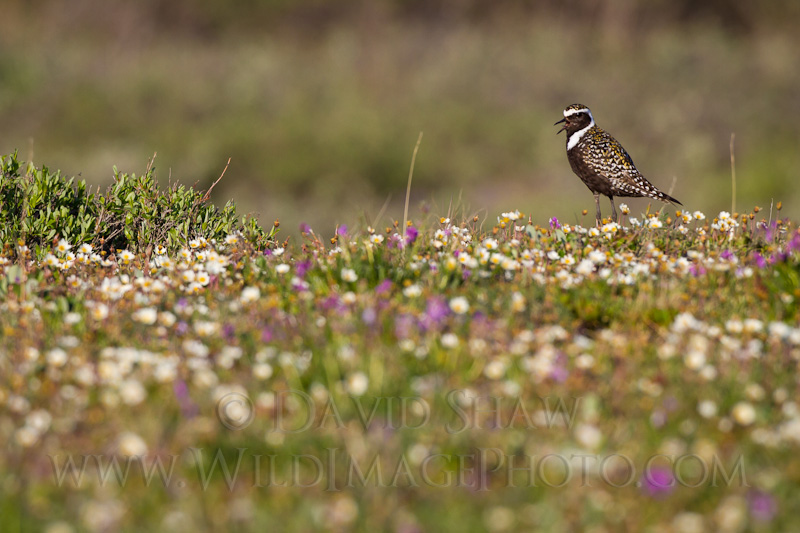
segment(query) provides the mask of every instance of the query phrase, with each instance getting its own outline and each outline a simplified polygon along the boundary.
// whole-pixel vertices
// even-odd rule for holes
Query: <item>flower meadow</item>
[[[0,417],[3,530],[80,531],[499,531],[688,532],[791,531],[800,529],[800,409],[798,405],[800,229],[778,211],[706,215],[699,211],[632,215],[623,204],[621,220],[596,227],[552,220],[542,228],[517,210],[489,219],[458,214],[354,230],[342,225],[324,234],[303,226],[301,239],[258,248],[235,232],[220,240],[196,238],[177,250],[155,242],[145,250],[106,250],[56,237],[39,260],[22,242],[8,244],[0,260]]]

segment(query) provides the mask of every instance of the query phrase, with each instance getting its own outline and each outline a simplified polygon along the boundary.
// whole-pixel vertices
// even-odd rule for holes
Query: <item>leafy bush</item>
[[[123,249],[143,251],[149,246],[160,244],[172,250],[187,246],[189,241],[196,238],[221,239],[230,234],[240,232],[246,240],[257,246],[265,246],[277,230],[265,232],[253,217],[237,218],[234,202],[229,201],[221,210],[208,203],[208,191],[200,191],[175,183],[165,190],[159,189],[152,166],[142,175],[120,173],[114,167],[114,182],[104,194],[88,192],[85,181],[62,177],[60,172],[53,173],[45,166],[38,168],[29,163],[24,174],[20,172],[21,166],[15,153],[1,158],[2,178],[0,182],[0,243],[6,246],[24,243],[38,256],[56,239],[65,238],[72,244],[90,243],[96,248],[108,251]]]

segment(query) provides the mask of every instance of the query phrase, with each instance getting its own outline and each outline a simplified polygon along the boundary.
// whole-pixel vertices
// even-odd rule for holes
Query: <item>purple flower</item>
[[[409,338],[414,330],[414,320],[412,316],[408,314],[402,314],[396,318],[394,331],[397,339],[404,339]]]
[[[730,250],[726,249],[720,255],[721,258],[727,261],[728,260],[729,260],[733,257],[733,253]]]
[[[675,484],[675,479],[671,470],[664,467],[654,466],[646,469],[641,480],[641,485],[643,492],[651,497],[660,499],[666,497],[674,490]]]
[[[767,267],[767,263],[764,257],[758,252],[754,252],[753,257],[754,260],[756,265],[759,269],[762,269]]]
[[[175,307],[175,309],[179,312],[183,312],[187,307],[188,306],[188,302],[186,298],[181,298],[176,302]]]
[[[341,303],[339,299],[336,295],[332,295],[321,301],[320,305],[321,309],[328,311],[331,310],[340,311],[344,309],[344,307]]]
[[[557,364],[551,369],[550,376],[551,379],[558,383],[563,383],[568,378],[569,372],[563,364]]]
[[[365,324],[369,325],[373,325],[377,318],[377,314],[374,308],[370,307],[363,310],[362,319]]]
[[[788,253],[781,251],[774,253],[770,258],[769,263],[774,265],[775,264],[779,263],[784,262],[788,259]]]
[[[706,270],[703,266],[695,264],[694,264],[690,267],[689,271],[694,277],[698,277],[702,275],[706,274]]]
[[[765,238],[768,242],[772,242],[774,239],[776,232],[777,228],[777,224],[776,222],[772,222],[766,230],[765,237]]]
[[[348,229],[346,225],[341,225],[337,230],[337,232],[336,232],[338,236],[345,236],[347,233],[347,229]]]
[[[301,233],[306,234],[304,233],[309,233],[311,230],[310,226],[306,223],[301,223],[299,227],[301,232]]]
[[[176,326],[176,333],[180,335],[182,335],[188,332],[189,328],[188,324],[184,321],[180,321]]]
[[[667,414],[664,410],[660,409],[656,409],[651,413],[650,419],[652,426],[656,428],[661,428],[666,424],[667,420]]]
[[[800,234],[796,233],[795,233],[792,239],[788,244],[788,249],[791,253],[792,252],[800,250]]]
[[[306,260],[301,262],[297,263],[296,270],[296,274],[298,278],[303,278],[312,265],[311,261]]]
[[[261,342],[266,343],[270,342],[273,338],[273,335],[271,329],[267,327],[262,328],[261,337]]]
[[[431,297],[428,301],[424,315],[422,318],[424,327],[428,327],[437,325],[443,321],[449,314],[450,310],[448,305],[444,298],[438,297]]]
[[[753,490],[748,493],[749,506],[751,514],[756,521],[767,522],[772,520],[776,514],[777,510],[777,504],[773,496],[766,492],[758,490]]]
[[[663,400],[662,404],[666,412],[673,412],[679,408],[679,403],[678,399],[673,396],[668,396]]]
[[[189,396],[188,387],[184,381],[178,378],[173,385],[173,389],[175,397],[179,404],[182,415],[186,418],[191,418],[199,413],[199,409]]]
[[[392,283],[391,280],[386,279],[381,282],[381,283],[377,285],[375,290],[376,294],[382,294],[386,293],[390,291],[392,287]]]
[[[176,398],[180,401],[187,399],[189,397],[188,392],[188,387],[184,381],[178,378],[173,385],[173,390]]]
[[[399,248],[403,248],[404,244],[400,235],[395,233],[389,237],[388,244],[388,248],[392,249]]]
[[[233,324],[227,323],[223,326],[223,335],[226,340],[230,340],[234,337],[235,333],[235,327]]]
[[[561,227],[560,223],[556,217],[552,217],[549,221],[549,222],[551,229],[560,229]]]
[[[407,227],[405,232],[406,236],[406,244],[413,244],[417,238],[419,233],[417,229],[412,225]]]

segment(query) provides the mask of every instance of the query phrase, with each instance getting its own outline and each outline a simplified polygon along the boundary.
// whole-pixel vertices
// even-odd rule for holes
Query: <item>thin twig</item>
[[[736,213],[736,179],[735,162],[734,147],[735,133],[731,133],[730,146],[731,173],[732,191],[732,204],[731,213]]]
[[[770,212],[769,216],[768,227],[771,226],[771,222],[773,213],[773,209],[774,199],[775,198],[771,199],[770,208]]]
[[[157,154],[155,151],[152,157],[148,162],[146,169],[146,173],[148,173],[152,170],[154,162],[156,158]]]
[[[412,156],[408,178],[407,187],[404,210],[403,224],[401,232],[401,238],[404,238],[408,220],[408,210],[410,198],[410,193],[416,158],[423,134],[424,133],[420,131]]]
[[[210,196],[210,194],[212,190],[215,186],[222,178],[227,170],[228,167],[231,161],[231,158],[229,158],[224,169],[219,177],[211,186],[206,192],[201,201],[204,202],[208,200]]]

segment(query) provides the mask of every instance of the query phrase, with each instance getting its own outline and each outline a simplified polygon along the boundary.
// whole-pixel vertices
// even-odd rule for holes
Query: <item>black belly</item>
[[[596,173],[587,165],[582,157],[578,153],[579,147],[567,152],[569,162],[573,171],[594,194],[602,194],[610,197],[615,196],[614,192],[610,183],[606,178]]]

